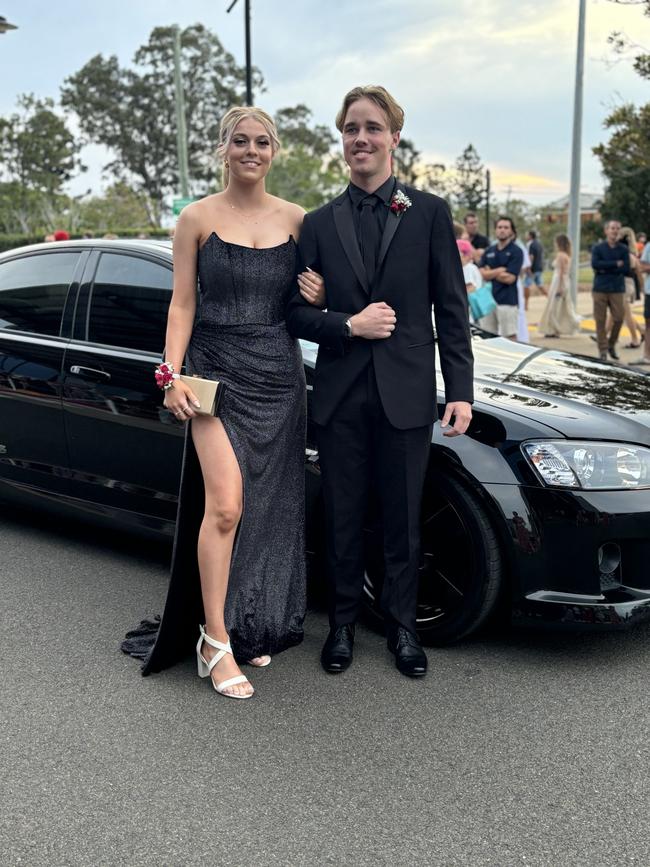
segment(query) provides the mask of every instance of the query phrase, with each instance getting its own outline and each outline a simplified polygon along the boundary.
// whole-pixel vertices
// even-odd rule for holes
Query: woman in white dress
[[[556,255],[552,264],[553,275],[546,304],[539,325],[539,330],[548,338],[555,338],[561,335],[574,336],[579,331],[580,319],[575,310],[573,303],[570,284],[571,242],[567,235],[558,233],[555,237],[555,249]]]

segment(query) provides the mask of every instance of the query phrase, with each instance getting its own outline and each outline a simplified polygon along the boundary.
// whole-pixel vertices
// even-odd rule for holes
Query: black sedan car
[[[650,377],[589,358],[519,344],[477,331],[472,338],[477,368],[474,418],[467,436],[445,439],[435,425],[422,516],[423,543],[418,618],[421,637],[428,643],[447,643],[468,634],[498,608],[520,621],[594,626],[625,626],[650,615]],[[0,255],[0,497],[46,507],[60,514],[76,514],[143,532],[173,536],[184,428],[163,406],[152,372],[160,357],[172,284],[171,248],[168,242],[91,240],[29,246]],[[308,548],[313,573],[320,574],[323,558],[318,456],[310,429],[306,449]],[[377,619],[382,577],[381,520],[372,504],[367,517],[366,600],[368,612]],[[303,341],[305,369],[310,390],[317,347]]]

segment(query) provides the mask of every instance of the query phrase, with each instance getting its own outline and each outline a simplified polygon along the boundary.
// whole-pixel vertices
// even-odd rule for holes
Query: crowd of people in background
[[[513,218],[500,215],[494,223],[495,242],[480,233],[478,216],[469,211],[462,222],[453,224],[470,304],[470,315],[477,325],[487,331],[510,339],[529,342],[527,315],[532,289],[546,297],[545,307],[537,324],[538,332],[548,339],[576,335],[580,330],[581,318],[575,309],[571,273],[572,248],[570,239],[563,232],[555,235],[549,286],[545,286],[545,251],[534,229],[527,231],[525,244],[519,240]],[[646,234],[621,225],[618,220],[610,219],[604,225],[605,239],[594,245],[591,252],[593,315],[597,333],[591,337],[597,343],[599,359],[620,361],[617,344],[622,326],[626,326],[630,335],[625,349],[643,348],[642,357],[630,363],[650,366],[650,247]],[[644,328],[637,322],[631,306],[644,297]],[[475,293],[480,293],[481,303],[471,303]]]
[[[630,341],[625,348],[644,348],[643,355],[632,363],[636,365],[650,365],[650,352],[647,345],[650,340],[650,247],[644,233],[639,233],[640,242],[631,227],[622,227],[618,220],[610,219],[605,224],[605,239],[592,248],[592,267],[594,272],[593,295],[594,317],[596,324],[596,337],[600,358],[606,361],[608,357],[618,361],[617,341],[623,324],[627,326],[630,333]],[[644,330],[639,329],[630,306],[643,295],[644,299]]]

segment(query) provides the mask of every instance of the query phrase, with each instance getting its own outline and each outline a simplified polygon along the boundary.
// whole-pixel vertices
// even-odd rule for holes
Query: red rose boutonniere
[[[398,216],[401,216],[407,209],[411,207],[412,203],[409,197],[404,194],[400,189],[393,196],[389,207],[392,212]]]

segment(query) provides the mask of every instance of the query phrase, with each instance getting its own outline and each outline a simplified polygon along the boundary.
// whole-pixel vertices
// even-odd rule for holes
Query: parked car
[[[476,629],[501,602],[517,621],[596,626],[625,626],[650,616],[650,377],[593,359],[512,342],[476,330],[472,336],[477,369],[475,415],[467,436],[443,439],[437,424],[434,429],[422,516],[423,547],[417,624],[423,640],[433,644],[454,641]],[[86,516],[119,527],[166,536],[173,536],[184,428],[163,406],[152,373],[161,353],[172,282],[171,248],[169,242],[88,240],[35,245],[0,254],[0,494],[5,500],[45,506],[54,512]],[[306,452],[308,547],[313,573],[322,569],[323,533],[318,456],[310,424]],[[372,502],[367,517],[365,599],[368,611],[377,618],[383,572],[380,517]],[[309,399],[317,346],[302,342]]]

